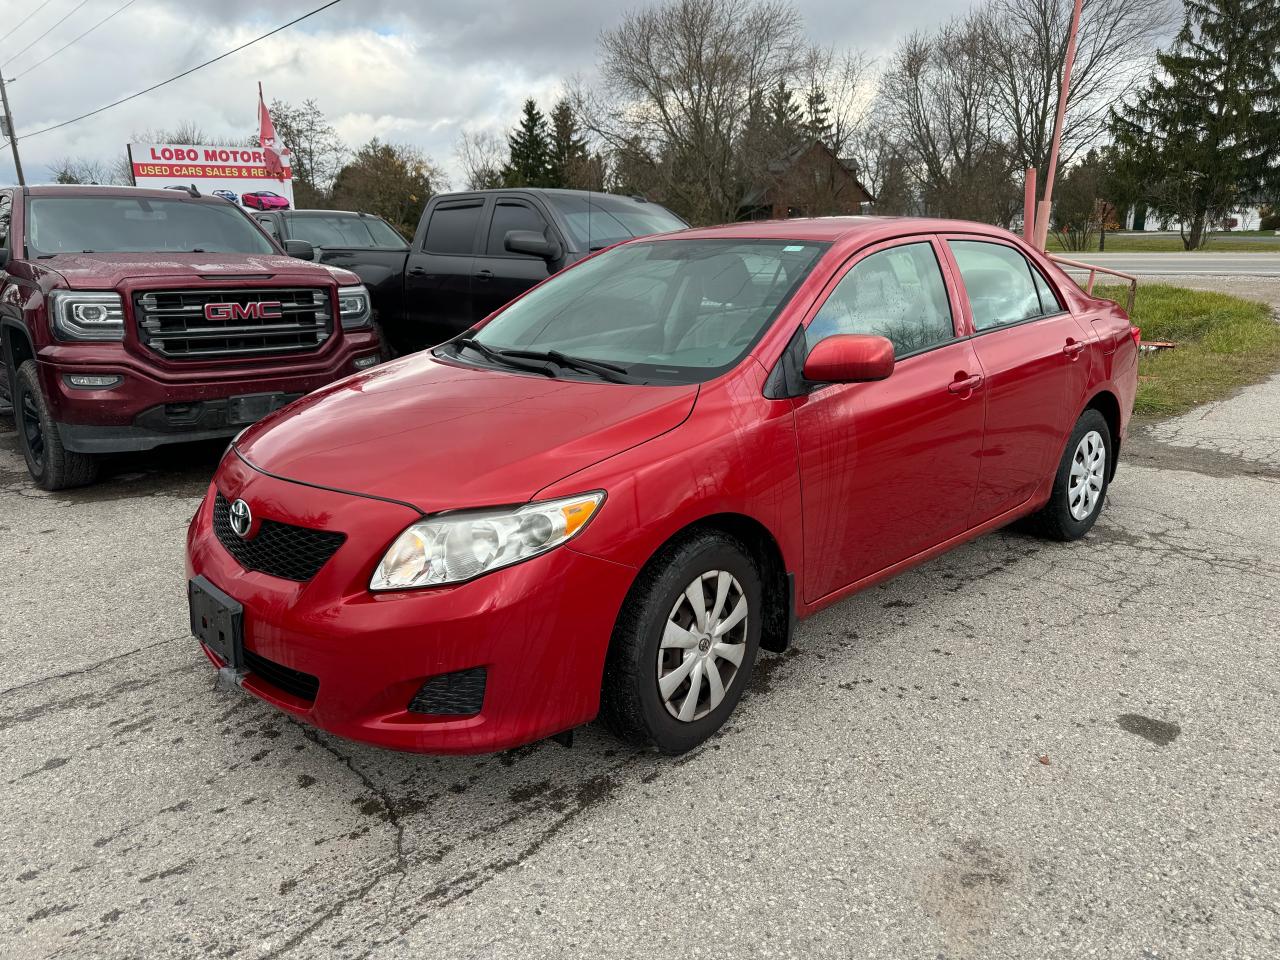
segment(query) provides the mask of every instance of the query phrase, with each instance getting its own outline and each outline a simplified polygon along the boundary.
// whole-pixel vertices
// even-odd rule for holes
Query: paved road
[[[319,735],[242,693],[219,693],[185,628],[180,536],[219,451],[203,448],[123,461],[103,486],[57,496],[34,492],[20,467],[10,422],[0,417],[0,810],[0,954],[6,957],[538,957],[730,956],[890,958],[1273,957],[1280,955],[1280,483],[1280,377],[1227,401],[1136,435],[1101,522],[1085,541],[1064,547],[1005,531],[982,539],[805,622],[790,656],[767,656],[731,725],[706,748],[678,760],[630,751],[591,729],[569,750],[547,743],[492,757],[443,759],[385,753]]]
[[[1134,274],[1153,276],[1183,275],[1280,277],[1280,253],[1219,253],[1205,252],[1187,253],[1171,252],[1167,253],[1062,253],[1065,257]]]

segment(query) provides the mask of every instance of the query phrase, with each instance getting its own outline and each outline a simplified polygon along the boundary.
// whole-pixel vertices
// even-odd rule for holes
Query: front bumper
[[[188,366],[178,374],[154,367],[119,345],[56,345],[41,351],[37,359],[41,383],[66,449],[84,453],[104,453],[146,450],[169,443],[230,437],[248,424],[229,409],[230,397],[274,396],[276,407],[357,371],[356,361],[379,356],[382,345],[373,330],[346,332],[337,348],[312,357],[295,357],[261,367],[232,369],[214,366]],[[120,384],[106,389],[87,389],[71,386],[67,377],[78,374],[122,377]]]
[[[604,660],[613,627],[635,570],[560,548],[526,562],[453,587],[375,594],[365,589],[372,571],[392,540],[419,515],[408,506],[300,485],[261,474],[229,453],[189,528],[187,574],[201,575],[243,605],[245,649],[260,658],[318,679],[314,700],[301,699],[271,682],[269,669],[246,673],[242,687],[307,722],[343,737],[400,750],[440,753],[488,753],[544,738],[591,720],[597,714]],[[230,498],[246,499],[256,517],[344,532],[348,539],[313,579],[304,585],[242,568],[220,544],[211,528],[215,488]],[[407,707],[430,678],[483,667],[487,676],[481,712],[465,717],[412,713]]]

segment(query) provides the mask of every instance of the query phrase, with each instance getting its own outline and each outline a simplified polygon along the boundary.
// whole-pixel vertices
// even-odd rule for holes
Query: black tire
[[[66,450],[63,446],[57,429],[39,384],[36,361],[28,360],[19,365],[15,379],[14,404],[14,418],[20,446],[31,475],[41,489],[52,491],[87,485],[95,481],[98,473],[98,461],[93,456]]]
[[[655,746],[663,753],[674,755],[691,750],[715,733],[730,715],[747,686],[759,646],[764,611],[761,575],[748,550],[737,540],[721,532],[705,531],[681,539],[665,547],[639,574],[618,617],[606,662],[601,701],[601,720],[617,737],[639,746]],[[686,588],[711,571],[728,572],[736,582],[724,604],[726,610],[739,597],[747,603],[746,628],[724,635],[744,645],[741,663],[723,685],[723,699],[698,718],[683,721],[669,711],[659,688],[659,652],[669,616],[682,603]],[[665,658],[695,655],[703,646],[686,651],[668,649]],[[731,667],[731,661],[711,660],[721,666],[710,667],[722,678]],[[711,686],[709,677],[701,685],[707,697]],[[715,583],[708,579],[706,589],[714,593]]]
[[[1048,538],[1065,542],[1081,538],[1092,528],[1104,506],[1113,464],[1113,444],[1108,424],[1104,416],[1096,409],[1087,409],[1079,418],[1068,440],[1054,479],[1053,489],[1048,503],[1036,514],[1029,518],[1029,526],[1032,531]],[[1071,483],[1071,470],[1082,441],[1092,431],[1101,436],[1105,453],[1100,492],[1089,513],[1082,518],[1074,517],[1071,508],[1075,495]]]

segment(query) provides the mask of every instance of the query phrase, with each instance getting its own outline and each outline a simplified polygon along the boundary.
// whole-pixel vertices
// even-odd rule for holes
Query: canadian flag
[[[268,172],[282,182],[285,180],[284,157],[288,152],[287,148],[277,142],[274,126],[263,96],[262,86],[259,81],[259,142],[265,157],[265,165]]]

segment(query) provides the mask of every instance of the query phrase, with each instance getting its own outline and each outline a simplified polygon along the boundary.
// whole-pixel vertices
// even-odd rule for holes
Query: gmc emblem
[[[204,317],[211,321],[220,321],[254,319],[278,319],[282,317],[282,301],[261,301],[244,304],[219,302],[205,304],[204,309]]]

